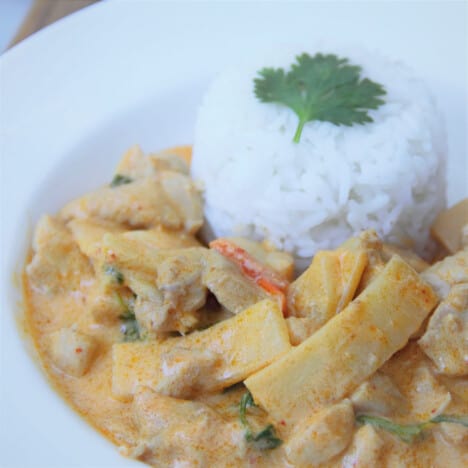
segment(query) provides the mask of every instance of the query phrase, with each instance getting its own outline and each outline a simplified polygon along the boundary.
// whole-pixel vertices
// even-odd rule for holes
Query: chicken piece
[[[115,287],[103,286],[102,283],[97,282],[90,292],[88,302],[88,310],[97,323],[103,323],[107,325],[114,323],[123,316],[134,310],[135,300],[135,295],[127,286]]]
[[[49,342],[49,348],[48,346],[49,355],[55,367],[67,374],[76,377],[81,377],[88,371],[96,354],[97,344],[93,338],[71,328],[63,328],[58,331],[51,333],[48,338]]]
[[[446,298],[452,286],[458,283],[468,283],[468,249],[465,249],[434,264],[423,272],[421,274],[423,279],[432,285],[441,300]]]
[[[205,247],[189,247],[192,241],[184,237],[180,238],[176,234],[172,239],[166,238],[166,232],[160,238],[158,234],[153,237],[153,230],[146,231],[131,231],[120,234],[113,234],[109,233],[105,235],[102,240],[103,263],[113,264],[122,270],[130,270],[148,273],[149,275],[154,276],[157,268],[156,267],[162,260],[172,253],[182,251],[191,252],[198,252],[199,256],[204,256],[207,251]],[[166,248],[170,245],[175,245],[175,248]]]
[[[171,231],[166,229],[161,226],[155,228],[146,230],[135,230],[126,232],[124,238],[131,239],[146,244],[157,249],[172,249],[194,247],[202,247],[202,245],[194,236],[183,231]]]
[[[454,398],[468,404],[468,380],[464,377],[448,377],[441,374],[439,377],[440,382],[448,389]]]
[[[352,438],[354,423],[354,414],[352,406],[348,399],[334,405],[327,407],[310,417],[306,418],[296,425],[294,432],[285,445],[285,450],[287,458],[291,463],[300,468],[315,466],[325,462],[342,452],[349,444]]]
[[[451,444],[456,445],[468,447],[468,428],[460,424],[454,423],[442,422],[439,427],[441,431],[442,435],[445,440]]]
[[[353,393],[350,398],[353,404],[356,414],[394,415],[397,413],[404,413],[407,409],[407,403],[398,388],[388,376],[377,371],[370,379],[360,385]]]
[[[88,309],[97,322],[102,323],[110,323],[116,320],[126,309],[126,304],[129,300],[133,300],[131,291],[116,280],[117,271],[106,265],[102,244],[103,238],[106,233],[120,233],[124,231],[121,225],[107,221],[103,221],[88,219],[73,219],[67,224],[82,253],[90,259],[93,265],[96,279],[89,293],[87,303]]]
[[[440,373],[453,376],[461,376],[468,375],[468,283],[455,284],[451,289],[447,297],[437,308],[431,317],[426,331],[418,343],[425,353],[434,363]]]
[[[321,251],[316,254],[309,268],[296,280],[289,287],[287,293],[288,314],[300,317],[307,317],[315,324],[309,323],[309,329],[312,333],[323,325],[332,317],[346,307],[353,297],[367,263],[366,252],[359,250],[355,252],[343,249],[338,249],[334,251]]]
[[[122,273],[126,285],[138,296],[135,303],[135,314],[139,323],[149,334],[158,335],[174,331],[185,333],[195,327],[200,319],[197,310],[203,306],[206,300],[207,290],[202,283],[202,276],[207,249],[199,247],[180,249],[159,249],[144,240],[144,236],[132,236],[130,232],[123,234],[106,234],[103,238],[102,248],[106,264],[115,268]]]
[[[264,241],[262,243],[239,237],[232,237],[227,239],[242,248],[259,262],[270,267],[288,280],[292,280],[294,272],[294,258],[291,254],[277,250],[274,246]]]
[[[286,322],[288,327],[288,331],[291,344],[295,347],[304,341],[313,334],[316,329],[316,324],[314,320],[309,318],[303,317],[299,317],[291,316],[286,318]]]
[[[343,458],[342,464],[342,468],[374,468],[380,466],[379,459],[384,445],[384,441],[377,432],[371,425],[366,424],[357,431],[354,436],[353,441]]]
[[[134,180],[152,176],[157,174],[158,172],[167,170],[179,172],[189,176],[189,166],[187,162],[174,151],[168,150],[160,153],[156,153],[145,156],[139,145],[134,145],[124,154],[115,171],[116,175],[122,175]]]
[[[97,267],[102,263],[101,248],[102,240],[104,235],[109,232],[114,233],[119,233],[124,231],[121,225],[112,222],[89,219],[72,219],[67,225],[79,247],[83,254],[90,258],[93,263],[94,264],[98,263]]]
[[[146,228],[160,225],[172,229],[183,229],[187,232],[192,233],[196,232],[203,223],[203,217],[201,197],[197,189],[189,177],[179,173],[170,171],[162,171],[156,176],[148,177],[114,187],[103,187],[67,204],[60,212],[60,216],[66,221],[73,219],[96,218],[134,227]]]
[[[159,262],[154,265],[155,271],[154,277],[145,281],[142,275],[136,274],[130,270],[126,271],[129,286],[137,296],[135,304],[135,314],[138,321],[146,330],[157,335],[175,331],[183,333],[193,329],[199,323],[199,315],[197,311],[206,303],[207,290],[202,283],[203,260],[205,249],[199,248],[190,248],[161,251],[159,255]]]
[[[447,249],[449,253],[454,254],[463,246],[461,236],[460,234],[464,225],[468,224],[468,197],[450,208],[441,212],[437,217],[431,227],[431,233],[434,238]]]
[[[206,349],[193,349],[176,346],[161,354],[161,365],[162,375],[157,384],[155,389],[157,393],[168,396],[188,399],[193,398],[196,394],[206,390],[203,385],[207,380],[206,377],[213,374],[214,368],[220,364],[221,358],[217,353],[212,350]]]
[[[183,227],[186,232],[193,234],[197,232],[202,225],[204,219],[202,198],[198,188],[189,176],[186,176],[177,172],[167,171],[160,173],[161,186],[168,198],[170,203],[174,206],[181,217],[183,221]]]
[[[206,254],[205,259],[206,262],[202,278],[202,282],[215,296],[219,303],[231,312],[236,314],[250,306],[270,296],[259,286],[243,274],[237,266],[215,250],[209,249]]]
[[[206,250],[203,248],[188,248],[161,252],[161,261],[157,266],[157,273],[156,286],[163,292],[164,302],[172,310],[195,311],[205,304],[207,291],[201,282],[203,264]]]
[[[36,228],[33,241],[34,256],[26,268],[27,275],[34,287],[45,293],[54,293],[79,289],[82,280],[92,275],[92,267],[88,259],[81,252],[73,237],[62,222],[50,216],[46,215],[41,218]]]
[[[413,251],[406,249],[390,244],[383,244],[382,249],[381,255],[384,262],[388,262],[393,255],[398,255],[417,271],[419,274],[426,269],[431,265],[425,261],[415,253]]]
[[[424,364],[420,364],[416,369],[412,370],[410,385],[408,391],[408,396],[410,403],[411,411],[417,421],[424,422],[444,412],[452,400],[450,392],[440,383],[437,380],[428,366]]]
[[[181,467],[240,466],[242,457],[245,452],[244,434],[237,424],[227,422],[216,412],[205,404],[197,402],[177,399],[157,394],[149,390],[142,390],[136,397],[134,401],[134,412],[137,425],[140,431],[140,442],[137,448],[130,455],[153,466]]]

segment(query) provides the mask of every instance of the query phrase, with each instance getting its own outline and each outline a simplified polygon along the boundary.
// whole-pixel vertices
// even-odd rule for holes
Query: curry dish
[[[374,231],[364,231],[333,250],[317,252],[307,270],[295,277],[293,257],[267,243],[240,238],[215,239],[207,247],[196,236],[203,224],[203,207],[200,188],[189,176],[190,147],[181,147],[145,156],[137,146],[125,153],[110,184],[65,205],[55,216],[42,216],[35,230],[32,251],[24,275],[27,322],[47,376],[66,401],[118,447],[123,454],[155,466],[192,467],[256,466],[261,467],[462,467],[468,464],[468,220],[444,212],[432,232],[447,250],[431,265],[411,252],[382,242]]]

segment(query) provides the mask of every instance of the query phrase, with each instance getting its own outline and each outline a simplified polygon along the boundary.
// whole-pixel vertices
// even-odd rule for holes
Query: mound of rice
[[[202,182],[206,206],[206,218],[215,236],[241,235],[256,239],[268,239],[277,246],[293,253],[299,259],[309,259],[317,250],[333,248],[349,237],[365,229],[374,228],[385,240],[404,246],[411,246],[423,253],[428,241],[428,229],[436,214],[445,207],[445,161],[446,145],[442,119],[428,90],[405,66],[372,54],[353,51],[321,51],[348,57],[351,64],[362,65],[362,76],[382,84],[386,88],[385,104],[369,114],[375,122],[364,125],[336,126],[327,122],[313,122],[306,124],[299,144],[292,143],[297,124],[297,116],[285,106],[261,103],[253,94],[253,80],[258,70],[266,66],[289,68],[301,49],[292,54],[263,58],[224,72],[215,78],[205,96],[196,123],[192,171],[192,176]],[[311,56],[317,51],[307,50]]]

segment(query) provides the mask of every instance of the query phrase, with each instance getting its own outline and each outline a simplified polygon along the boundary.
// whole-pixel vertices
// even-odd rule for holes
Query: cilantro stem
[[[425,422],[417,424],[402,425],[381,417],[362,414],[356,417],[357,424],[368,424],[385,430],[397,436],[406,443],[411,443],[417,438],[421,436],[424,430],[433,424],[445,422],[460,424],[468,427],[468,416],[463,416],[447,415],[441,414]]]
[[[369,424],[375,427],[381,428],[397,436],[402,440],[407,443],[411,443],[416,437],[420,436],[424,427],[428,423],[405,425],[401,425],[393,422],[387,419],[369,415],[359,415],[356,419],[359,424]]]
[[[300,139],[306,120],[300,119],[294,136],[293,141],[295,143],[299,143],[300,141]]]
[[[247,420],[247,408],[250,406],[256,406],[251,393],[248,391],[242,396],[239,407],[239,418],[245,430],[245,440],[258,450],[270,450],[276,448],[284,442],[277,437],[273,425],[269,424],[258,433],[253,432]]]

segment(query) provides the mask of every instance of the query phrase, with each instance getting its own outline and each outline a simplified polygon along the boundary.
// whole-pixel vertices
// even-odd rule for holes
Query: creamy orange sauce
[[[84,310],[85,296],[46,297],[30,288],[25,276],[26,317],[32,331],[32,335],[46,372],[54,387],[70,405],[101,433],[117,445],[135,445],[138,435],[133,418],[131,403],[125,403],[113,398],[111,390],[112,369],[111,346],[113,342],[120,339],[118,326],[112,327],[97,327],[91,322],[86,320]],[[454,447],[444,436],[438,427],[433,427],[422,440],[409,445],[382,431],[378,432],[385,441],[385,447],[379,459],[379,466],[408,466],[419,468],[430,466],[459,468],[466,465],[468,461],[468,446]],[[101,343],[99,358],[95,362],[89,372],[80,378],[69,377],[54,368],[47,355],[47,348],[43,337],[63,326],[67,326],[73,323],[79,323],[79,329],[93,334]],[[402,393],[409,396],[412,388],[411,381],[412,372],[422,363],[431,365],[413,341],[384,366],[384,371],[394,379]],[[215,395],[200,396],[198,400],[203,401],[222,414],[224,418],[234,422],[238,422],[238,405],[245,388],[239,387],[228,392]],[[254,466],[289,466],[281,447],[267,454],[250,453],[245,462]],[[446,411],[450,414],[468,414],[468,400],[451,393],[454,397]],[[413,410],[398,419],[403,423],[412,423],[422,419]],[[342,466],[342,454],[323,466],[338,467]],[[258,421],[259,428],[268,420],[264,414]],[[448,379],[448,384],[457,383],[457,379]],[[468,390],[468,380],[464,381]]]

